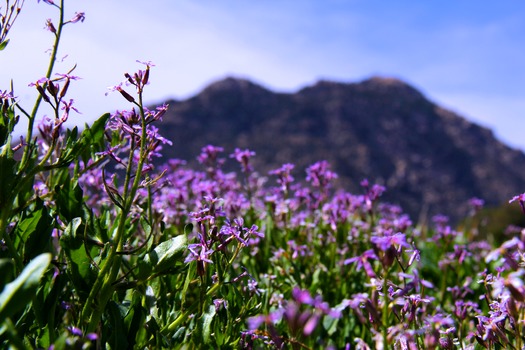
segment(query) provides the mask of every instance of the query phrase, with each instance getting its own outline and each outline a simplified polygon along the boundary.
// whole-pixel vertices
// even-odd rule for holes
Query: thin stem
[[[0,236],[3,240],[9,251],[10,255],[14,260],[17,272],[22,271],[23,267],[23,262],[11,239],[6,231],[8,223],[8,219],[11,214],[9,210],[1,210],[0,219]]]
[[[30,145],[25,147],[19,167],[17,176],[20,181],[17,181],[17,185],[5,203],[12,203],[19,192],[26,184],[27,182],[32,180],[37,173],[42,170],[42,166],[50,157],[56,141],[54,140],[52,145],[40,163],[27,174],[22,175],[26,168],[31,154],[35,148]],[[0,235],[4,240],[15,262],[18,271],[22,270],[23,265],[22,261],[11,240],[5,232],[8,223],[8,219],[13,212],[9,210],[2,210],[2,214],[0,218]],[[53,70],[64,23],[64,15],[63,6],[64,0],[61,0],[59,22],[58,28],[55,34],[55,41],[46,76],[49,80]],[[31,143],[34,122],[42,97],[39,93],[29,120],[26,139],[28,143]]]
[[[383,343],[384,349],[388,349],[388,314],[389,308],[388,287],[389,267],[385,267],[385,275],[383,281],[383,289],[384,301],[382,318],[383,330],[382,329],[383,337]]]
[[[169,325],[163,329],[160,331],[165,334],[167,333],[176,331],[178,326],[192,314],[199,305],[200,304],[194,303],[189,309],[184,312],[174,321]],[[216,283],[207,291],[205,295],[208,297],[214,295],[214,293],[218,290],[221,285],[221,283]]]
[[[64,0],[61,0],[59,6],[55,6],[59,9],[59,21],[55,35],[55,41],[53,45],[52,51],[49,62],[47,71],[45,76],[48,80],[51,77],[55,64],[63,28],[65,24],[64,19]],[[42,97],[39,93],[31,113],[29,117],[26,137],[26,141],[29,143],[32,142],[34,124],[39,107],[42,100]],[[24,150],[19,168],[19,172],[22,173],[25,169],[29,160],[30,156],[30,151],[32,148],[28,146]]]
[[[138,89],[139,103],[135,103],[139,108],[142,129],[141,134],[139,159],[131,188],[129,186],[131,182],[133,153],[135,149],[133,137],[128,158],[128,163],[125,176],[123,197],[124,201],[120,214],[119,221],[109,253],[101,270],[91,290],[83,310],[83,315],[88,315],[91,308],[92,310],[87,328],[88,333],[95,331],[105,309],[106,305],[113,293],[114,283],[117,279],[120,268],[121,256],[117,253],[122,250],[125,241],[126,223],[137,192],[140,185],[144,163],[147,156],[146,151],[146,146],[147,140],[145,111],[143,107],[142,92],[142,88]],[[97,296],[99,300],[98,305],[94,308],[90,307]]]

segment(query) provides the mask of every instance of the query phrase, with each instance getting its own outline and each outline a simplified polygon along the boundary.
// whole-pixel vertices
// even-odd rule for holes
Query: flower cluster
[[[124,76],[125,80],[113,87],[133,108],[105,115],[84,130],[65,130],[65,122],[76,109],[68,86],[78,78],[70,73],[52,75],[63,25],[85,21],[85,13],[78,12],[68,21],[64,21],[63,0],[42,0],[60,12],[59,21],[47,20],[46,27],[56,37],[47,76],[31,84],[38,92],[33,114],[26,113],[8,90],[0,90],[0,135],[3,142],[0,163],[0,347],[64,349],[73,348],[161,348],[390,349],[521,349],[525,347],[525,228],[510,226],[503,242],[482,238],[480,229],[483,201],[477,197],[470,200],[471,212],[462,227],[454,227],[445,216],[435,216],[430,225],[415,225],[400,207],[381,202],[385,187],[362,179],[360,195],[336,188],[337,175],[323,159],[302,170],[289,162],[263,176],[256,171],[255,151],[236,148],[224,157],[225,148],[207,144],[196,158],[201,169],[189,167],[186,161],[172,159],[159,165],[161,148],[172,143],[161,135],[156,125],[167,111],[167,104],[148,110],[142,98],[150,79],[151,62],[140,62],[145,68]],[[0,15],[0,52],[7,44],[5,34],[19,10],[17,1]],[[15,148],[10,140],[20,112],[29,118],[28,134]],[[39,138],[33,137],[33,125],[41,102],[51,107],[53,115],[44,117],[38,126]],[[510,199],[518,202],[525,214],[525,193]],[[239,172],[226,172],[228,162],[238,163]]]

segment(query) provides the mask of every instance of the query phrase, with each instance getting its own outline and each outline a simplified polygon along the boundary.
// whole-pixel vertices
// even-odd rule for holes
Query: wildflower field
[[[63,123],[77,111],[67,89],[77,78],[73,72],[53,72],[58,45],[64,29],[85,20],[82,11],[67,18],[63,0],[43,0],[40,6],[56,7],[56,18],[47,20],[46,26],[54,40],[48,71],[31,84],[40,94],[32,107],[20,106],[15,92],[3,86],[0,92],[0,342],[0,348],[29,349],[501,349],[525,348],[524,232],[516,230],[500,245],[481,237],[474,219],[460,231],[449,225],[446,216],[435,217],[429,227],[418,227],[398,207],[379,201],[385,187],[362,180],[362,193],[353,194],[332,186],[337,176],[322,159],[306,169],[295,169],[291,163],[262,175],[251,166],[254,151],[203,145],[198,169],[189,168],[182,160],[171,159],[161,167],[154,161],[170,143],[169,135],[160,135],[156,125],[169,106],[148,109],[143,102],[150,79],[154,81],[154,64],[138,61],[141,69],[124,75],[124,81],[111,89],[129,102],[130,109],[106,114],[86,128],[66,130]],[[7,35],[19,12],[23,15],[23,1],[6,1],[0,8],[0,51],[9,48]],[[13,131],[20,118],[28,119],[27,134],[20,140],[14,140]],[[238,162],[238,172],[223,171],[226,162]],[[45,117],[38,110],[46,103],[55,113]],[[482,201],[474,198],[470,203],[473,214],[481,208]],[[523,209],[525,194],[510,199],[517,202]]]

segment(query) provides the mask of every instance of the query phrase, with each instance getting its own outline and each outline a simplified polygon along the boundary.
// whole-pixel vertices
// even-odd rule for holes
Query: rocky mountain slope
[[[250,149],[256,152],[254,167],[263,174],[285,163],[295,163],[297,175],[302,179],[305,167],[319,160],[327,160],[339,175],[338,186],[359,194],[359,182],[364,178],[383,184],[388,189],[384,196],[387,201],[398,204],[416,220],[442,212],[456,220],[467,212],[469,199],[474,196],[484,199],[489,206],[502,204],[514,195],[525,191],[525,155],[499,142],[489,130],[466,120],[460,116],[433,103],[411,86],[397,79],[374,77],[358,83],[342,83],[322,81],[291,94],[277,93],[246,80],[229,78],[213,83],[196,96],[183,101],[168,101],[170,108],[160,126],[161,133],[173,142],[173,146],[163,150],[166,157],[193,160],[207,144],[222,146],[229,155],[236,147]]]

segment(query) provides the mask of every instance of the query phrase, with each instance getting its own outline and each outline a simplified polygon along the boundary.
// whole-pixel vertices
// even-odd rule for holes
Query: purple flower
[[[61,109],[62,110],[64,111],[63,115],[61,119],[61,120],[65,122],[68,118],[70,110],[72,110],[79,114],[83,114],[80,112],[79,112],[77,108],[73,107],[74,100],[70,98],[69,102],[61,101],[63,105]]]
[[[74,327],[69,327],[68,329],[72,335],[81,336],[83,335],[83,333],[79,328],[72,326]]]
[[[517,200],[517,202],[518,200],[523,212],[525,213],[525,193],[522,193],[522,194],[515,196],[510,200],[509,199],[509,204]]]
[[[306,181],[310,182],[314,187],[325,188],[335,179],[337,178],[337,174],[329,170],[329,165],[327,161],[319,161],[310,166],[306,170],[307,175],[306,177]]]
[[[254,170],[253,169],[249,162],[251,157],[255,156],[255,152],[251,151],[247,149],[243,150],[236,148],[233,154],[230,155],[230,158],[234,158],[241,164],[242,172],[247,173],[251,172]]]
[[[282,165],[281,168],[273,170],[268,173],[271,175],[275,175],[279,178],[277,178],[277,183],[281,186],[281,190],[285,193],[287,193],[290,183],[294,182],[294,178],[291,174],[292,169],[293,171],[294,165],[292,164],[289,163]]]
[[[382,251],[386,251],[391,248],[410,247],[410,246],[406,241],[406,235],[401,233],[395,233],[397,234],[382,236],[377,236],[371,237],[370,241],[379,249]]]
[[[300,288],[295,287],[292,291],[292,296],[294,300],[300,304],[305,304],[310,305],[312,304],[314,299],[311,296],[309,291],[300,289]]]
[[[472,214],[474,214],[480,211],[483,207],[485,203],[486,202],[482,199],[475,197],[474,197],[469,200],[469,205],[471,206],[472,210]]]
[[[206,171],[209,177],[215,180],[219,178],[222,174],[220,168],[224,165],[225,159],[218,156],[225,150],[221,147],[217,147],[212,145],[208,145],[203,147],[200,154],[197,158],[198,162],[206,167]]]
[[[374,251],[385,268],[391,266],[396,258],[400,256],[402,251],[402,247],[411,247],[406,241],[406,235],[401,233],[391,234],[388,231],[385,236],[375,236],[371,237],[370,241],[372,242]]]
[[[57,31],[53,24],[51,19],[47,19],[45,29],[46,29],[55,34],[57,33]],[[45,0],[43,1],[49,4],[53,4],[54,3]]]
[[[0,89],[0,100],[2,100],[13,99],[14,97],[11,92],[6,91],[8,90],[1,91]]]
[[[98,335],[95,333],[88,333],[86,336],[86,338],[90,340],[90,341],[94,341],[98,340]]]
[[[260,315],[248,318],[247,323],[248,321],[248,329],[252,330],[256,330],[258,328],[263,324],[271,325],[279,321],[282,317],[284,311],[283,309],[279,309],[267,315]]]
[[[264,238],[264,233],[260,232],[259,233],[259,229],[257,225],[253,225],[249,228],[245,227],[243,229],[248,237],[252,235],[256,236],[260,238]]]
[[[186,258],[184,262],[188,263],[192,261],[197,261],[197,274],[202,277],[205,273],[206,264],[213,264],[213,262],[210,258],[211,254],[215,251],[213,249],[209,249],[204,245],[206,244],[199,243],[195,244],[191,244],[187,247],[190,253]],[[200,247],[200,252],[198,251]]]
[[[365,271],[368,277],[372,278],[376,278],[377,277],[368,259],[373,259],[378,260],[377,256],[372,249],[365,251],[364,253],[359,256],[358,256],[344,260],[344,265],[346,265],[352,263],[357,263],[356,269],[359,270],[363,268]]]
[[[414,269],[411,274],[400,272],[397,276],[401,277],[406,280],[407,279],[412,281],[407,285],[409,285],[414,286],[417,293],[421,292],[420,291],[420,286],[423,286],[430,289],[434,288],[434,285],[429,281],[422,279],[419,277],[419,273],[417,269]]]
[[[454,304],[454,313],[458,320],[462,321],[473,315],[478,315],[482,312],[477,304],[471,301],[457,300],[456,300]]]
[[[137,63],[140,63],[144,65],[148,68],[153,67],[155,67],[155,64],[151,61],[144,61],[136,60]]]
[[[75,14],[73,18],[67,22],[65,23],[76,23],[80,21],[80,22],[84,22],[85,18],[85,13],[83,12],[75,12]]]

